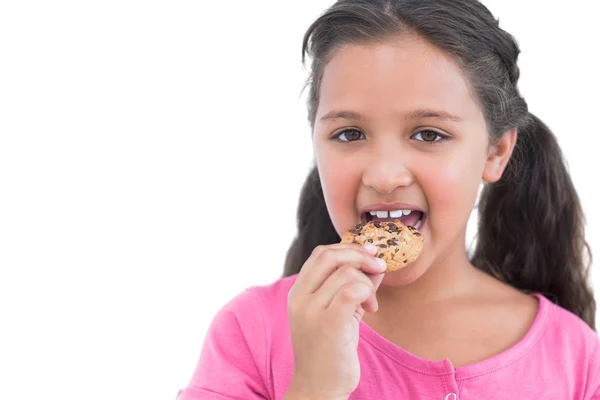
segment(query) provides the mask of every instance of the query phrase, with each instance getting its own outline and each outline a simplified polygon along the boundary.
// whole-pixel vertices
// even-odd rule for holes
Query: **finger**
[[[353,318],[360,322],[364,314],[364,311],[360,305],[372,295],[373,291],[372,287],[362,282],[355,282],[343,286],[336,294],[327,310],[330,314],[330,319],[345,323],[352,321]]]
[[[381,285],[382,281],[385,276],[385,274],[381,273],[383,274],[379,274],[371,276],[371,281],[372,281],[375,292],[378,290],[380,285]]]
[[[356,281],[361,281],[368,284],[370,282],[373,289],[373,295],[360,305],[368,312],[376,312],[378,308],[378,303],[376,295],[377,290],[381,283],[384,277],[384,273],[375,274],[365,273],[354,266],[350,265],[346,265],[337,269],[323,284],[316,294],[320,294],[316,304],[319,309],[327,308],[331,302],[335,294],[342,285]]]
[[[350,284],[362,282],[364,284],[370,287],[373,292],[374,290],[373,283],[369,277],[355,266],[356,265],[346,265],[342,266],[332,273],[319,289],[314,294],[313,304],[318,310],[323,310],[329,307],[337,293],[344,287]]]
[[[378,302],[376,293],[385,275],[384,273],[374,275],[368,275],[373,285],[374,291],[373,295],[365,302],[360,305],[368,312],[376,312],[378,309]]]
[[[298,293],[303,294],[310,294],[316,292],[329,276],[338,268],[342,265],[351,264],[355,266],[366,273],[376,274],[385,271],[385,266],[383,262],[373,256],[376,250],[371,244],[367,247],[356,244],[334,244],[325,246],[318,246],[313,252],[302,268],[298,276],[296,283]]]
[[[365,273],[364,274],[372,283],[374,291],[371,297],[361,304],[361,307],[364,309],[363,312],[366,311],[374,313],[378,310],[378,301],[376,295],[376,293],[384,277],[384,273],[382,272],[377,274]],[[385,261],[382,259],[376,261],[384,266],[384,271],[387,267]]]

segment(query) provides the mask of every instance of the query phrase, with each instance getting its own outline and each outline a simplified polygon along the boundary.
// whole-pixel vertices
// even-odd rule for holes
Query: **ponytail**
[[[519,129],[517,143],[502,178],[498,182],[484,185],[479,202],[479,223],[475,249],[471,261],[475,266],[508,284],[525,292],[538,292],[579,317],[595,330],[595,317],[596,305],[588,279],[592,259],[591,250],[584,237],[584,214],[555,136],[543,122],[530,113],[525,129]]]
[[[283,276],[286,277],[299,273],[303,265],[312,253],[313,249],[319,245],[323,245],[337,243],[341,240],[334,227],[329,215],[324,198],[317,167],[315,165],[310,172],[302,188],[300,196],[297,214],[298,235],[293,241],[291,246],[287,252]]]

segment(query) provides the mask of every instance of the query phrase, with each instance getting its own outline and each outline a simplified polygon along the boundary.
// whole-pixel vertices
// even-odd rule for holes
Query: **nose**
[[[407,157],[403,157],[401,152],[393,148],[382,149],[374,153],[367,163],[363,171],[362,182],[365,186],[373,189],[383,194],[391,194],[396,188],[408,186],[413,182],[413,175],[407,166]]]

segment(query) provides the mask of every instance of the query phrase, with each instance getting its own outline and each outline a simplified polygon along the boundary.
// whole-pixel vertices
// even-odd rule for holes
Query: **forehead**
[[[320,88],[319,116],[333,109],[351,109],[374,115],[388,112],[405,113],[418,108],[433,108],[442,110],[467,118],[479,114],[479,108],[471,93],[468,83],[461,70],[452,58],[439,49],[418,38],[407,38],[392,42],[355,45],[346,45],[336,50],[324,70]]]

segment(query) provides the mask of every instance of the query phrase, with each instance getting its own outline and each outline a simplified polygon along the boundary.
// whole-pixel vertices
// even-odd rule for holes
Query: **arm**
[[[250,291],[245,291],[222,308],[213,319],[204,342],[199,360],[192,378],[187,388],[180,391],[177,400],[225,400],[242,399],[255,400],[272,398],[268,392],[263,377],[266,371],[260,371],[259,366],[267,365],[264,358],[267,354],[265,349],[264,322],[260,313],[256,311],[258,298]],[[240,315],[243,315],[243,323],[240,323]]]

